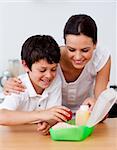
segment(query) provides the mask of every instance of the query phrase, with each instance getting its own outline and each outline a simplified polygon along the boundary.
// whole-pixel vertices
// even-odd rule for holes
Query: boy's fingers
[[[70,117],[69,111],[67,111],[64,109],[57,108],[55,111],[57,113],[62,114],[62,117],[64,115]]]
[[[49,135],[50,134],[49,129],[47,132],[43,133],[43,135]]]
[[[59,106],[58,108],[68,111],[70,111],[70,109],[64,106]]]
[[[43,129],[47,128],[48,124],[47,122],[42,122],[44,123],[38,123],[38,127],[37,130],[40,131],[45,130]]]
[[[38,132],[39,134],[45,136],[50,134],[48,130],[47,132],[42,133],[44,132]]]
[[[44,135],[48,135],[49,134],[49,130],[51,126],[46,122],[42,122],[44,123],[38,123],[38,127],[37,130],[39,134]]]
[[[59,122],[63,121],[67,121],[67,118],[63,115],[59,113],[55,112],[55,120],[57,120]]]
[[[47,128],[42,131],[44,133],[48,133],[50,128],[50,125],[48,125]]]

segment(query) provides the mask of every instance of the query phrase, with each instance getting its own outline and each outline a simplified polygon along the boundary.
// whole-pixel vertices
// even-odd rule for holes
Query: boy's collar
[[[45,89],[42,94],[42,95],[37,94],[37,93],[34,88],[31,82],[28,74],[26,72],[25,76],[26,75],[25,81],[25,85],[29,94],[30,97],[47,97],[48,96],[48,92],[47,91],[49,90]]]

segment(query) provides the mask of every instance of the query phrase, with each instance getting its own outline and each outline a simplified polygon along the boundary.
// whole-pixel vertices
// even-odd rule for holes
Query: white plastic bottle
[[[90,115],[89,108],[89,106],[87,105],[81,105],[79,110],[76,111],[76,115],[75,122],[77,126],[87,125],[86,124]]]

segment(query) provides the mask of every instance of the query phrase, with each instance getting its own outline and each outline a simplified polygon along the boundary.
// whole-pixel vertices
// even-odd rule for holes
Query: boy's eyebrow
[[[40,66],[40,68],[47,68],[47,66]],[[51,67],[54,68],[58,66],[56,65],[54,66]]]
[[[42,68],[46,68],[46,66],[39,66]]]

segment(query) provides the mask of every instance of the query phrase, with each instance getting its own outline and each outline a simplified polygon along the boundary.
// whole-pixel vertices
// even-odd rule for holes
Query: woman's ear
[[[22,65],[25,71],[27,72],[31,71],[30,70],[27,65],[25,61],[25,60],[20,61],[22,62]]]
[[[94,51],[96,49],[97,43],[93,45]]]

